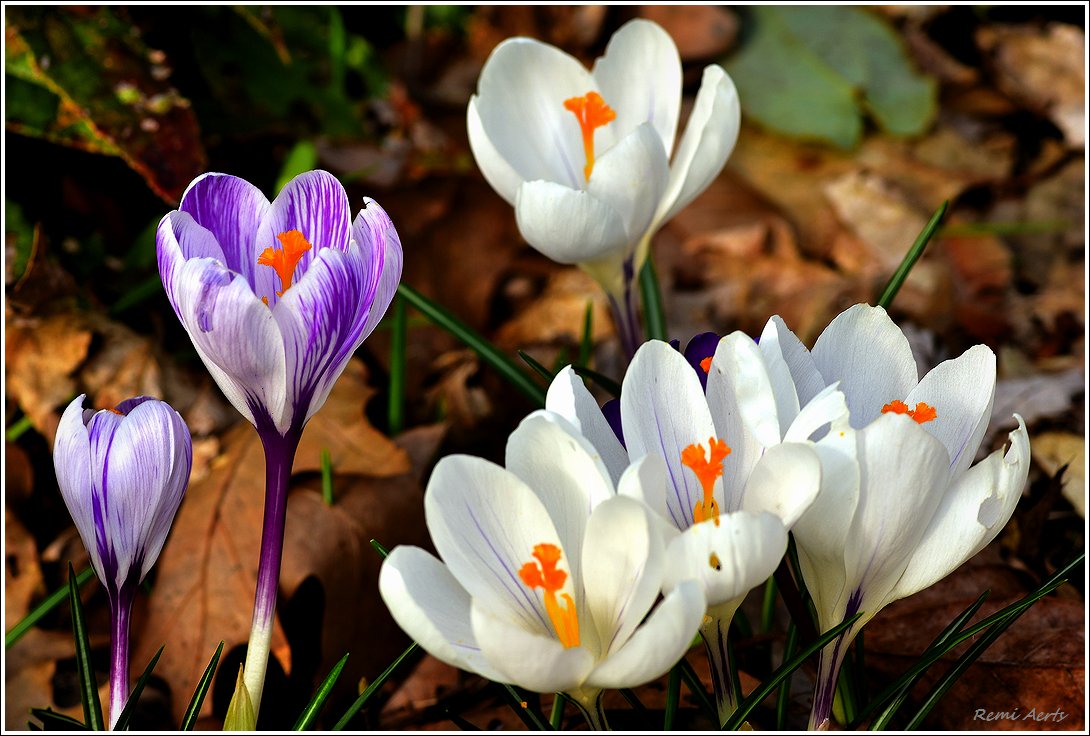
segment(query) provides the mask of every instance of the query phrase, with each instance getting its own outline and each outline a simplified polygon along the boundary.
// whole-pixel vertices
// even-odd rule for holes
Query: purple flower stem
[[[629,260],[625,263],[624,278],[624,292],[620,299],[610,293],[610,302],[611,312],[626,361],[630,362],[636,351],[643,341],[643,333],[636,306],[633,285],[634,276],[632,264]]]
[[[819,656],[818,675],[813,705],[809,723],[809,730],[829,730],[831,726],[831,714],[839,671],[851,640],[845,638],[851,631],[843,634],[822,650]]]
[[[270,429],[259,429],[266,460],[266,488],[261,548],[251,630],[244,669],[244,681],[251,699],[255,716],[259,711],[271,640],[273,617],[275,613],[283,547],[289,484],[294,458],[301,432],[291,430],[285,437]]]
[[[129,655],[130,625],[133,597],[131,593],[123,590],[110,598],[111,634],[110,691],[110,725],[111,731],[125,707],[129,696]]]
[[[721,727],[737,709],[738,704],[727,641],[730,624],[742,600],[740,599],[708,608],[705,621],[699,629],[708,656],[719,721]]]

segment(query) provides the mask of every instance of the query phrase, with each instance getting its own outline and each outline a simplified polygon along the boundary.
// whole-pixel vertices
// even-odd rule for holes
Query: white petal
[[[734,359],[735,348],[747,341],[752,344],[752,340],[740,333],[720,339],[710,366],[707,383],[707,401],[718,437],[724,440],[732,450],[724,462],[722,513],[740,510],[746,482],[764,450],[761,439],[773,444],[779,442],[775,403],[770,391],[748,392],[747,397],[747,411],[743,413],[736,384],[751,387],[761,381],[749,378],[753,371],[764,372],[758,355],[757,363],[743,361],[742,366]]]
[[[529,244],[554,261],[565,264],[579,264],[592,261],[612,261],[620,268],[628,250],[629,240],[624,221],[610,205],[588,193],[549,181],[536,180],[524,182],[516,192],[515,211],[519,231]]]
[[[663,587],[667,591],[673,590],[681,581],[695,580],[700,583],[709,606],[715,606],[741,597],[768,578],[776,569],[787,548],[787,531],[778,517],[766,512],[741,511],[718,516],[718,523],[707,521],[692,526],[671,542],[666,553],[669,562]]]
[[[664,460],[658,455],[650,454],[634,462],[623,474],[617,488],[618,495],[638,500],[650,510],[653,525],[659,533],[664,545],[677,536],[680,532],[669,519],[666,498],[666,466]]]
[[[946,493],[921,541],[912,554],[908,566],[893,592],[891,600],[903,598],[927,587],[943,578],[981,550],[1000,532],[1012,515],[1026,482],[1030,457],[1029,439],[1022,418],[1016,415],[1019,427],[1009,435],[1011,443],[1009,450],[995,452],[960,476]]]
[[[565,648],[555,637],[528,630],[516,623],[494,614],[492,609],[480,600],[473,599],[471,614],[473,628],[483,654],[502,675],[494,679],[503,682],[509,682],[535,692],[556,692],[574,689],[582,685],[596,663],[593,654],[584,647]]]
[[[760,337],[759,346],[767,360],[772,360],[772,356],[778,355],[786,362],[793,378],[800,405],[805,405],[827,385],[821,374],[818,370],[810,353],[796,336],[778,315],[774,315],[767,324]]]
[[[379,592],[394,619],[405,632],[431,655],[450,665],[475,672],[489,679],[498,679],[502,676],[488,662],[481,653],[472,629],[470,618],[471,599],[443,564],[429,553],[417,547],[399,546],[392,551],[382,565],[379,577]]]
[[[486,61],[478,82],[477,109],[483,130],[497,153],[524,181],[543,180],[561,183],[572,189],[579,189],[586,183],[583,173],[585,160],[580,126],[574,114],[564,108],[564,101],[596,90],[593,78],[580,62],[556,48],[528,38],[511,38],[499,44]]]
[[[809,446],[799,443],[783,443],[768,449],[753,470],[746,485],[741,505],[742,509],[755,512],[766,511],[776,515],[789,530],[815,500],[821,487],[821,464],[816,451]]]
[[[824,434],[821,430],[830,424],[844,424],[850,421],[845,395],[839,389],[839,383],[834,383],[818,392],[801,410],[789,426],[784,436],[784,441],[803,441],[820,439]]]
[[[620,688],[637,686],[660,676],[677,663],[688,649],[703,617],[706,605],[698,584],[694,581],[684,581],[671,591],[622,647],[595,668],[587,678],[587,685],[598,688]]]
[[[853,427],[864,427],[880,415],[882,407],[893,400],[903,400],[918,383],[917,369],[910,346],[902,331],[893,322],[882,307],[857,304],[835,317],[818,339],[812,352],[813,359],[827,385],[838,381],[847,401]]]
[[[477,107],[477,98],[475,94],[470,100],[467,109],[467,128],[470,147],[479,168],[485,178],[497,193],[510,204],[514,206],[516,190],[524,180],[499,153],[488,137],[484,130]]]
[[[629,244],[633,247],[643,237],[651,222],[655,208],[665,190],[669,174],[667,158],[662,142],[650,123],[643,123],[597,159],[585,190],[592,196],[605,203],[616,213],[624,225]]]
[[[569,365],[556,374],[547,392],[545,408],[563,417],[580,431],[596,449],[614,484],[618,483],[622,474],[628,466],[628,454],[616,436],[597,403],[583,382]]]
[[[522,582],[518,572],[524,564],[533,561],[533,546],[544,543],[564,548],[543,504],[521,480],[497,465],[473,456],[455,455],[442,458],[434,469],[425,493],[425,519],[435,547],[453,575],[473,599],[498,615],[517,621],[526,629],[550,636],[553,628],[544,606],[541,592],[531,589]],[[572,576],[568,575],[561,593],[568,593],[578,600]],[[568,569],[568,557],[563,554],[560,569]]]
[[[642,19],[634,19],[625,24],[611,37],[603,57],[598,59],[592,72],[605,101],[616,111],[616,120],[606,129],[615,128],[619,139],[642,123],[652,123],[667,156],[672,152],[677,127],[681,97],[681,61],[673,40],[658,24]]]
[[[937,418],[921,425],[946,445],[951,460],[951,467],[954,477],[964,471],[973,461],[990,419],[996,384],[996,359],[994,353],[985,345],[977,345],[955,359],[944,361],[929,372],[915,389],[908,394],[904,402],[912,409],[921,400],[936,409]]]
[[[90,441],[85,419],[94,412],[84,412],[83,405],[86,395],[82,394],[71,401],[61,416],[55,436],[53,452],[54,466],[60,492],[90,557],[93,567],[100,578],[106,573],[96,541],[96,530],[94,506],[96,502],[93,494]]]
[[[740,106],[734,82],[719,65],[710,65],[704,69],[702,83],[676,154],[671,166],[670,182],[655,218],[656,228],[670,219],[708,187],[722,169],[737,140],[740,126]]]
[[[621,397],[621,412],[624,435],[630,458],[637,459],[647,454],[657,454],[664,460],[670,482],[667,488],[667,506],[672,523],[679,529],[686,529],[692,522],[694,505],[703,500],[703,491],[697,476],[680,462],[683,450],[690,445],[699,443],[706,446],[715,431],[700,382],[686,359],[666,343],[652,339],[639,348],[624,378]],[[720,491],[719,500],[723,499],[721,485],[717,482]]]
[[[714,370],[723,372],[724,377],[733,389],[740,414],[747,429],[763,447],[770,447],[780,442],[783,435],[781,413],[785,413],[793,419],[798,410],[797,402],[787,395],[776,396],[765,364],[758,347],[749,336],[741,332],[735,332],[722,339],[711,364]]]
[[[586,607],[591,623],[596,629],[602,657],[607,656],[624,644],[652,606],[661,588],[664,562],[662,540],[652,525],[649,512],[642,503],[627,497],[617,497],[600,505],[591,516],[586,527],[587,536],[583,550],[583,567]]]

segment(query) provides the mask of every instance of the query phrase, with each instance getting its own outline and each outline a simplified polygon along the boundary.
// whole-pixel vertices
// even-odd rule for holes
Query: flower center
[[[905,403],[899,400],[895,400],[883,406],[881,412],[884,413],[906,414],[919,424],[922,424],[936,419],[937,413],[935,408],[923,402],[919,402],[914,409],[910,409]]]
[[[258,258],[258,264],[273,268],[280,280],[282,288],[276,293],[279,297],[291,287],[294,272],[302,255],[313,248],[299,230],[291,230],[276,235],[282,248],[269,247],[264,250]]]
[[[518,574],[523,583],[531,589],[543,587],[545,608],[560,642],[567,648],[579,646],[580,642],[578,618],[572,598],[568,593],[562,594],[563,602],[558,601],[556,592],[562,588],[567,577],[567,573],[556,568],[561,556],[561,550],[556,546],[545,542],[534,546],[532,555],[538,562],[526,562],[520,569]]]
[[[607,124],[616,118],[616,112],[607,105],[598,92],[591,91],[580,97],[573,97],[564,101],[564,107],[575,115],[579,123],[581,130],[586,160],[584,171],[585,177],[588,182],[594,165],[594,132],[597,128]]]
[[[693,514],[694,525],[710,519],[719,526],[719,508],[713,496],[715,481],[724,474],[723,462],[731,451],[724,441],[713,437],[709,438],[709,452],[706,453],[702,444],[691,444],[682,451],[681,459],[683,464],[694,472],[701,484],[703,492],[703,500],[694,505]]]

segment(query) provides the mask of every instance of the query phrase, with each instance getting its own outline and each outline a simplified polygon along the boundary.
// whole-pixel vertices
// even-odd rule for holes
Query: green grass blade
[[[194,693],[181,721],[180,730],[185,731],[193,730],[200,713],[204,700],[216,671],[224,646],[224,642],[220,641],[218,646],[203,673],[195,689]]]
[[[92,730],[104,730],[105,726],[97,684],[91,659],[91,653],[83,606],[79,596],[79,589],[76,583],[76,576],[70,562],[69,565],[69,597],[76,650],[76,655],[85,724]]]
[[[372,682],[368,686],[334,726],[332,730],[337,731],[343,730],[351,720],[366,704],[374,694],[401,665],[419,649],[418,643],[414,642],[400,655]]]
[[[793,673],[789,673],[778,689],[776,704],[776,731],[784,731],[786,727],[787,712],[790,699],[790,690]],[[793,622],[788,625],[784,647],[783,657],[784,661],[791,659],[794,654],[797,645],[798,631],[797,627]]]
[[[755,708],[760,703],[779,686],[781,682],[802,665],[806,660],[849,628],[863,614],[860,612],[831,629],[805,648],[796,656],[782,665],[767,679],[763,682],[743,701],[739,705],[737,710],[723,726],[723,730],[737,730]]]
[[[316,691],[313,697],[294,725],[292,730],[299,731],[309,730],[320,712],[330,692],[337,681],[349,657],[347,652],[332,669]]]
[[[30,711],[33,716],[41,720],[45,730],[58,730],[62,731],[75,730],[80,730],[84,731],[88,730],[86,726],[79,721],[64,714],[56,712],[50,708],[43,709],[39,708],[31,708]],[[28,722],[28,726],[33,730],[44,730],[36,727],[32,723]]]
[[[949,201],[945,201],[935,213],[921,232],[888,282],[877,302],[878,306],[888,309],[912,269],[923,253],[927,245],[938,228],[949,206]]]
[[[321,488],[323,501],[328,506],[334,506],[333,471],[330,452],[327,448],[322,448],[320,457],[321,477]]]
[[[160,647],[151,660],[136,683],[121,713],[113,727],[112,730],[119,731],[128,730],[128,725],[140,696],[148,681],[165,647],[165,644]]]
[[[476,352],[484,362],[488,364],[538,406],[544,406],[545,391],[534,379],[523,371],[515,362],[482,336],[444,308],[424,296],[407,285],[403,283],[398,286],[398,293],[433,323],[452,334]]]
[[[7,428],[5,436],[8,442],[15,442],[28,430],[33,429],[33,424],[29,416],[24,415]]]
[[[675,666],[669,673],[664,711],[664,723],[663,730],[668,732],[674,730],[674,723],[680,699],[681,675],[681,671],[679,666]]]
[[[621,390],[621,385],[603,374],[583,366],[573,366],[573,371],[578,375],[583,378],[591,380],[615,398],[620,396]]]
[[[666,340],[667,335],[665,317],[661,291],[652,258],[648,257],[639,274],[639,280],[645,318],[645,333],[648,339]]]
[[[523,361],[540,376],[548,382],[552,381],[555,374],[523,350],[517,350],[518,354]]]
[[[552,705],[549,720],[550,725],[554,731],[561,729],[566,703],[566,696],[562,693],[556,693]]]
[[[407,309],[404,297],[399,296],[394,299],[391,330],[390,369],[388,415],[388,435],[394,436],[400,433],[404,426],[405,380],[407,361],[406,353],[407,339]]]
[[[684,657],[679,664],[683,680],[691,692],[697,700],[701,708],[712,722],[716,722],[718,718],[718,712],[703,684],[690,663]]]
[[[630,707],[637,711],[645,719],[650,718],[650,714],[646,707],[631,688],[621,688],[618,691],[626,701]]]
[[[762,602],[760,629],[762,633],[767,633],[771,630],[774,620],[776,607],[777,589],[774,577],[770,576],[765,585]]]
[[[552,730],[550,725],[544,718],[528,705],[527,700],[512,686],[508,684],[499,684],[507,696],[508,705],[529,730],[545,731]]]
[[[389,551],[379,541],[375,539],[371,539],[370,544],[380,556],[384,559],[389,556]]]
[[[593,302],[588,300],[584,315],[583,328],[579,349],[577,363],[581,365],[588,365],[592,356],[593,348],[592,328],[593,324]]]
[[[13,627],[5,636],[5,649],[9,648],[32,628],[43,618],[69,597],[69,585],[67,584],[52,593]],[[75,579],[77,587],[82,587],[86,582],[94,577],[94,571],[90,568],[86,568],[77,575]]]

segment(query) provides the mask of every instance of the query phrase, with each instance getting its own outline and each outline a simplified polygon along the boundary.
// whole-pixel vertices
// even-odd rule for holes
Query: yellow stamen
[[[598,92],[590,91],[583,96],[570,98],[564,101],[564,108],[575,114],[581,129],[586,160],[584,171],[585,177],[588,182],[594,165],[594,132],[597,128],[607,124],[616,118],[616,112],[607,105]]]
[[[719,526],[719,508],[713,496],[715,481],[724,474],[723,462],[732,451],[724,441],[711,436],[709,440],[709,452],[707,453],[701,444],[690,445],[683,450],[681,458],[683,464],[694,472],[702,486],[703,500],[695,505],[693,511],[694,524],[711,519]]]
[[[915,409],[910,409],[903,401],[895,400],[883,406],[881,412],[885,413],[906,414],[919,424],[922,424],[933,420],[937,418],[937,412],[935,408],[923,402],[918,402]]]
[[[280,251],[273,247],[266,248],[258,258],[258,264],[268,266],[273,268],[280,280],[282,289],[276,293],[279,297],[291,287],[294,273],[299,261],[306,252],[311,250],[312,246],[299,230],[291,230],[276,235],[281,245]]]
[[[556,568],[561,556],[561,550],[553,544],[543,543],[534,546],[532,555],[538,562],[526,562],[519,571],[519,577],[526,586],[532,589],[539,587],[543,588],[546,611],[561,643],[567,648],[580,646],[579,622],[573,599],[568,593],[562,594],[563,603],[557,600],[556,592],[562,588],[567,577],[567,573]]]

